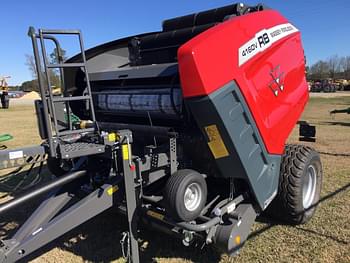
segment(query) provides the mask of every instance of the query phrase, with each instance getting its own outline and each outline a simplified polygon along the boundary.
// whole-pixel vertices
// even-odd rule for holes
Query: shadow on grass
[[[348,242],[347,242],[343,240],[339,239],[336,237],[330,235],[324,234],[318,232],[313,230],[300,227],[296,227],[296,229],[315,235],[327,238],[344,245],[348,245],[350,243]]]
[[[336,153],[328,152],[318,151],[319,153],[320,154],[332,156],[341,157],[350,157],[350,153]]]
[[[31,168],[31,164],[28,170],[24,170],[23,168],[16,168],[14,169],[6,175],[0,176],[0,204],[4,202],[8,198],[6,197],[11,197],[15,198],[23,193],[27,191],[37,184],[50,180],[52,176],[48,176],[49,173],[45,165],[41,164],[37,164]],[[6,237],[10,237],[19,229],[12,226],[23,224],[30,215],[42,201],[43,195],[33,200],[28,202],[23,206],[19,208],[13,209],[9,211],[4,213],[4,215],[0,215],[0,238]]]
[[[327,121],[329,122],[321,122],[317,124],[320,125],[335,125],[333,126],[338,125],[343,126],[350,127],[350,122],[333,121]]]
[[[126,219],[119,214],[112,208],[78,227],[26,257],[22,262],[27,262],[34,259],[55,248],[72,253],[82,258],[83,261],[92,262],[109,262],[122,259],[123,255],[121,249],[120,241],[123,231],[127,231],[128,227]],[[141,240],[140,247],[140,262],[157,262],[157,258],[179,258],[189,260],[195,262],[210,263],[219,262],[221,257],[220,253],[209,247],[203,249],[183,246],[181,240],[179,240],[157,231],[153,231],[149,229],[145,229],[139,235]]]
[[[41,164],[36,164],[34,165],[30,165],[28,170],[24,170],[23,167],[13,169],[13,170],[6,175],[0,176],[0,193],[2,193],[0,197],[7,195],[14,197],[26,190],[31,188],[36,185],[51,178],[51,176],[47,176],[49,173],[45,165]]]
[[[269,218],[265,215],[263,215],[256,220],[261,223],[265,223],[269,224],[255,231],[251,232],[249,236],[248,235],[248,240],[253,238],[267,231],[277,225],[291,225],[279,220],[273,220]],[[321,203],[330,199],[341,193],[346,191],[350,189],[350,183],[347,184],[331,193],[328,194],[320,198],[319,203],[315,204],[306,210],[308,210],[312,209],[317,206]],[[319,233],[313,230],[311,230],[296,226],[297,229],[317,235],[331,239],[337,242],[345,245],[349,244],[348,242],[344,241],[332,236]]]
[[[121,239],[122,232],[127,230],[127,223],[126,219],[118,214],[114,208],[112,208],[90,220],[26,257],[22,262],[26,262],[35,258],[55,248],[67,251],[81,257],[84,261],[95,262],[108,262],[122,258],[122,254],[119,240]],[[140,236],[144,242],[140,254],[141,262],[156,262],[156,258],[179,258],[203,263],[218,262],[221,258],[221,254],[213,248],[209,247],[203,249],[183,246],[180,240],[151,229],[145,229]],[[12,227],[8,229],[4,226],[14,223],[21,226],[42,199],[42,197],[31,201],[19,210],[11,211],[6,214],[6,218],[0,218],[0,236],[9,238],[16,232],[17,228]],[[283,223],[262,217],[257,220],[269,224],[251,233],[247,239],[251,239],[274,227]],[[330,239],[342,244],[347,245],[348,243],[335,237],[297,226],[299,230]],[[321,203],[335,196],[350,189],[350,183],[323,197],[317,203]]]

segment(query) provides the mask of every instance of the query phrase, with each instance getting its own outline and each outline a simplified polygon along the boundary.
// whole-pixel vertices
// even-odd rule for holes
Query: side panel
[[[178,54],[180,76],[184,97],[189,98],[211,94],[234,79],[239,86],[256,123],[267,150],[271,154],[283,154],[285,142],[301,114],[308,99],[308,92],[305,74],[304,56],[300,34],[296,28],[277,12],[272,10],[267,10],[230,19],[208,30],[189,41],[179,49]]]
[[[265,209],[276,194],[277,190],[281,157],[280,155],[272,155],[267,152],[261,137],[243,96],[239,88],[234,81],[233,81],[207,96],[186,99],[186,103],[190,109],[207,142],[220,173],[224,177],[242,178],[250,184],[253,193],[261,209]]]

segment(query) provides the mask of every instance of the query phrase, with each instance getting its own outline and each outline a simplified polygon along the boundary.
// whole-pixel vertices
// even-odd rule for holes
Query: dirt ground
[[[302,118],[317,126],[317,143],[307,143],[320,151],[323,164],[324,176],[321,198],[318,209],[313,219],[307,224],[294,227],[270,222],[262,217],[254,225],[248,240],[238,256],[231,258],[210,248],[186,248],[182,246],[181,242],[163,234],[149,230],[142,234],[142,249],[141,254],[142,262],[159,262],[163,263],[186,262],[222,263],[235,262],[331,262],[343,263],[350,262],[350,155],[350,115],[343,114],[331,117],[328,112],[335,108],[343,108],[350,107],[350,96],[326,98],[313,95]],[[119,243],[121,232],[126,230],[125,220],[117,216],[116,212],[111,209],[73,230],[29,257],[25,261],[38,262],[123,262]],[[32,106],[18,105],[6,110],[0,110],[0,133],[11,133],[15,139],[7,143],[8,147],[13,148],[25,145],[40,143],[37,131],[34,110]],[[8,214],[4,217],[0,217],[0,237],[11,236],[18,225],[24,222],[32,210],[40,202],[38,200]],[[290,137],[289,142],[298,142],[297,129],[295,129]],[[0,183],[0,192],[6,192],[4,188]],[[10,194],[15,196],[17,192]]]

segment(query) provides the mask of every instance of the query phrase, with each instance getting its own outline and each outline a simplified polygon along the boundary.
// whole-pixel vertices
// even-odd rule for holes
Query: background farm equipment
[[[313,92],[326,92],[324,93],[336,92],[337,90],[337,85],[332,82],[331,80],[327,79],[321,79],[323,80],[318,80],[314,81],[312,85],[311,86],[310,91]]]
[[[8,85],[6,81],[6,79],[10,78],[10,76],[5,76],[7,77],[0,77],[0,97],[2,108],[5,109],[9,108],[9,98],[8,89]]]
[[[336,79],[334,82],[337,87],[337,90],[340,91],[344,91],[346,87],[350,84],[349,81],[348,81],[344,79]]]
[[[31,191],[1,205],[0,215],[40,195],[48,194],[44,201],[20,228],[12,238],[1,241],[0,262],[12,262],[20,259],[81,224],[112,207],[127,218],[129,230],[124,235],[123,242],[127,247],[125,255],[131,262],[139,262],[138,231],[144,227],[151,227],[180,238],[184,244],[212,245],[232,256],[242,247],[257,216],[266,210],[275,217],[293,224],[305,223],[312,217],[319,199],[322,175],[319,154],[309,147],[298,145],[285,145],[287,138],[298,120],[308,99],[308,89],[305,77],[305,61],[299,31],[280,14],[261,5],[253,6],[235,4],[216,9],[166,20],[160,32],[137,35],[100,45],[85,52],[80,30],[28,30],[32,41],[39,85],[42,100],[35,101],[40,136],[45,142],[41,145],[0,153],[0,163],[3,168],[15,167],[29,156],[48,156],[47,164],[55,179],[39,186]],[[58,53],[61,49],[57,36],[77,37],[82,52],[66,61],[57,53],[58,62],[50,63],[47,58],[46,41],[53,41]],[[61,94],[54,97],[49,71],[53,68],[60,69],[62,84]],[[281,59],[285,53],[293,54],[286,59]]]

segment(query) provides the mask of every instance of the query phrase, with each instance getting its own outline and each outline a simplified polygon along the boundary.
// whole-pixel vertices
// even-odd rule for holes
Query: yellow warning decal
[[[129,148],[127,144],[123,144],[125,145],[122,145],[122,150],[123,160],[129,160]]]
[[[108,136],[108,141],[111,142],[115,142],[117,139],[117,135],[114,133],[109,133]]]
[[[148,210],[147,212],[147,216],[148,215],[152,217],[162,221],[164,219],[164,215],[161,214],[150,210]]]
[[[205,126],[205,130],[209,139],[208,145],[215,159],[217,159],[225,157],[229,155],[229,154],[216,125]]]
[[[107,190],[107,194],[110,196],[112,196],[114,192],[115,194],[116,190],[117,192],[119,188],[116,184],[115,186],[111,187]]]

